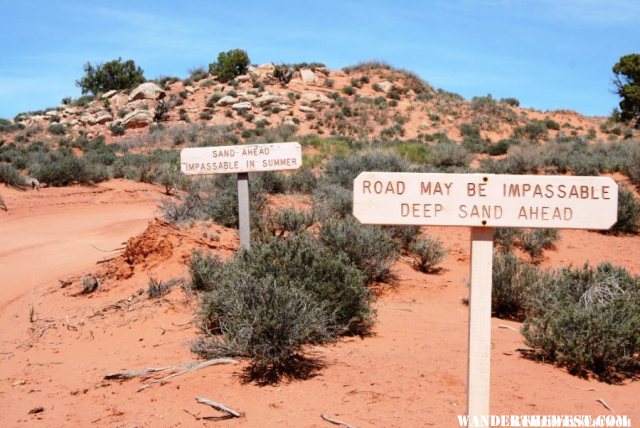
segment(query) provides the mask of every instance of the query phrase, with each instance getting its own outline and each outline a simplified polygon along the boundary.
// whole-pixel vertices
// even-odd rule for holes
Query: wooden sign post
[[[281,170],[293,170],[299,168],[302,164],[301,145],[296,142],[283,143],[189,148],[182,149],[180,156],[181,170],[185,175],[206,175],[230,173],[236,173],[238,181],[238,207],[240,243],[242,248],[250,249],[249,183],[248,173]]]
[[[471,226],[471,253],[469,311],[469,334],[467,415],[473,420],[488,420],[490,415],[491,294],[492,286],[493,227],[608,229],[617,221],[618,187],[610,177],[539,176],[476,174],[362,172],[354,181],[353,214],[362,224]]]

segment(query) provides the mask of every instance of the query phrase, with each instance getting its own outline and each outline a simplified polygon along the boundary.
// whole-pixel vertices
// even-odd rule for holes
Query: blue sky
[[[248,50],[252,63],[279,62],[322,62],[334,70],[368,60],[380,60],[415,72],[435,87],[458,93],[466,98],[491,93],[495,98],[515,97],[525,106],[542,110],[571,109],[587,115],[608,115],[618,103],[618,98],[613,92],[611,67],[622,55],[640,52],[640,2],[636,0],[493,0],[359,1],[342,0],[302,1],[118,1],[25,0],[2,2],[0,21],[1,56],[0,65],[0,117],[9,118],[20,112],[57,106],[63,97],[81,95],[75,81],[83,76],[83,64],[105,62],[115,58],[132,59],[144,69],[147,78],[169,75],[186,77],[189,70],[216,60],[218,52],[236,48]]]

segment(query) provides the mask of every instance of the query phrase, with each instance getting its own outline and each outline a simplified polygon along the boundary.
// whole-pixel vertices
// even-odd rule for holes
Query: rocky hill
[[[381,63],[369,62],[335,72],[317,64],[295,66],[288,77],[282,79],[273,64],[250,67],[248,73],[223,84],[200,69],[184,80],[169,77],[147,82],[130,91],[110,91],[95,97],[82,97],[75,100],[65,99],[59,107],[19,115],[11,121],[3,120],[1,138],[3,143],[14,141],[53,140],[58,137],[84,135],[89,138],[103,135],[110,141],[139,137],[155,130],[171,128],[193,129],[215,127],[230,135],[235,135],[238,141],[251,142],[269,130],[286,129],[285,135],[300,135],[339,136],[367,142],[378,140],[415,140],[427,143],[447,140],[475,145],[487,145],[507,139],[546,141],[562,136],[578,136],[590,140],[613,141],[632,137],[634,131],[600,117],[586,117],[572,111],[560,110],[543,112],[519,107],[518,100],[511,98],[497,100],[488,95],[466,100],[456,94],[434,88],[413,73]],[[178,138],[173,145],[194,145],[197,141],[182,141]]]

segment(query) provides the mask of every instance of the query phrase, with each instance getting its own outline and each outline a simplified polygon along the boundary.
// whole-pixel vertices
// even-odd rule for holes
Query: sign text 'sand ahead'
[[[354,181],[354,216],[364,224],[442,225],[482,227],[524,227],[609,229],[617,220],[618,187],[614,181],[607,177],[545,176],[475,174],[362,172]]]
[[[534,176],[511,175],[363,172],[354,181],[353,215],[363,224],[471,226],[471,260],[469,310],[469,335],[467,414],[472,417],[488,417],[490,410],[491,306],[492,282],[493,232],[494,227],[527,227],[609,229],[617,220],[618,187],[612,179],[604,177]]]
[[[291,170],[299,168],[302,164],[301,147],[296,141],[286,143],[262,144],[193,148],[186,148],[181,151],[181,171],[188,175],[202,175],[228,173],[237,173],[282,170]]]
[[[205,175],[231,173],[236,173],[238,178],[238,209],[240,242],[242,247],[246,249],[250,249],[249,192],[249,172],[255,172],[298,169],[302,164],[302,156],[300,143],[295,142],[246,145],[191,148],[184,148],[180,153],[181,172],[187,175]]]

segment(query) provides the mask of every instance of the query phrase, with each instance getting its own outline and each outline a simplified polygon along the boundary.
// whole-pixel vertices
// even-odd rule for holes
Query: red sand
[[[150,275],[163,279],[188,276],[184,262],[195,246],[204,246],[226,257],[238,246],[234,231],[212,225],[177,230],[161,221],[153,221],[145,234],[129,242],[127,250],[144,249],[127,268],[127,251],[103,252],[125,246],[121,243],[143,232],[155,214],[157,201],[163,197],[159,187],[114,180],[97,186],[21,192],[1,189],[10,212],[0,212],[0,276],[3,280],[0,296],[0,412],[3,426],[62,426],[167,427],[181,426],[314,427],[332,426],[320,418],[321,412],[359,427],[457,426],[456,415],[466,411],[467,307],[460,302],[466,296],[469,265],[469,230],[464,228],[428,228],[428,232],[443,239],[449,253],[438,275],[425,275],[414,270],[407,259],[397,262],[398,283],[383,290],[376,304],[379,317],[372,338],[346,338],[333,345],[308,349],[324,366],[313,378],[263,386],[242,382],[244,364],[209,367],[136,392],[144,380],[108,381],[102,378],[108,372],[164,366],[196,360],[188,346],[198,333],[192,321],[197,304],[178,287],[161,299],[151,300],[137,290],[146,290]],[[498,414],[612,414],[596,400],[603,400],[616,412],[640,422],[640,383],[628,381],[619,386],[577,378],[556,367],[523,359],[517,349],[524,347],[518,324],[493,318],[491,413]],[[613,237],[586,231],[563,231],[556,251],[548,252],[546,265],[595,263],[608,260],[640,274],[640,237]],[[244,412],[244,418],[215,422],[198,420],[193,416],[221,415],[214,410],[196,403],[195,396],[203,396]],[[80,295],[79,275],[94,272],[102,276],[99,290],[89,295]],[[123,254],[113,262],[97,266],[95,262]],[[61,289],[60,279],[76,278],[70,286]],[[32,415],[28,413],[40,405],[45,410]]]

